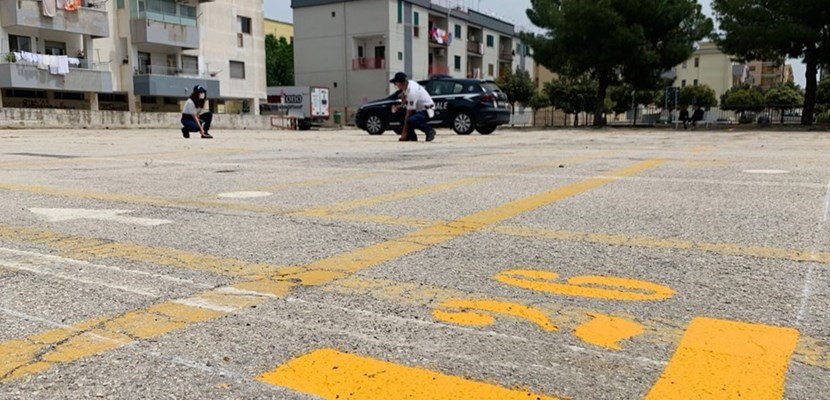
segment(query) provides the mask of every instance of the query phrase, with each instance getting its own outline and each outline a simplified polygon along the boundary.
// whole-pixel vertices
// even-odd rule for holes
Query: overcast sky
[[[441,1],[460,1],[470,7],[486,13],[495,14],[513,23],[519,28],[532,26],[526,16],[526,9],[530,7],[530,0],[515,0],[508,2],[501,0],[438,0]],[[290,6],[291,0],[265,0],[265,17],[289,22],[293,21],[292,11]],[[796,82],[803,87],[805,84],[805,67],[800,61],[789,61],[793,65]],[[704,7],[704,11],[711,16],[711,0],[700,0]]]

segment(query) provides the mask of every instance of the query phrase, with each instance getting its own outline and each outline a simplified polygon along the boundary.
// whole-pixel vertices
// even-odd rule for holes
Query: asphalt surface
[[[459,136],[441,130],[435,142],[399,143],[392,135],[373,137],[361,132],[216,131],[215,140],[182,139],[176,131],[88,131],[69,128],[62,131],[0,131],[0,399],[552,399],[830,399],[830,137],[826,132],[618,130],[499,131],[489,136]]]

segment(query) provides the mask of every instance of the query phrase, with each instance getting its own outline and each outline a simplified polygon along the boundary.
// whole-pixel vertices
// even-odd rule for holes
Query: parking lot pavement
[[[0,131],[0,399],[140,398],[315,399],[818,399],[830,391],[830,245],[828,223],[830,204],[830,144],[825,133],[628,131],[620,130],[499,131],[495,135],[462,137],[441,131],[436,142],[400,143],[392,136],[372,137],[360,132],[218,132],[214,141],[182,140],[172,131],[114,131]]]

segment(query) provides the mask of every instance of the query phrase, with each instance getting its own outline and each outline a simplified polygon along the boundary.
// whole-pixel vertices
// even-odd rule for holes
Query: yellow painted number
[[[674,294],[674,290],[669,287],[645,281],[614,277],[590,276],[580,276],[567,279],[565,284],[554,282],[559,279],[559,274],[547,271],[531,270],[508,270],[495,275],[496,280],[508,285],[536,291],[572,296],[594,298],[610,300],[639,301],[661,300],[671,298]]]

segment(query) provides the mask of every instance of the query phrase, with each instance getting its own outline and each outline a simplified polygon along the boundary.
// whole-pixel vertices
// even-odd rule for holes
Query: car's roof
[[[491,80],[484,80],[464,78],[440,77],[433,77],[433,78],[426,80],[419,81],[419,83],[428,83],[432,81],[448,81],[461,83],[466,85],[469,84],[476,84],[491,83],[495,84],[495,82]]]

